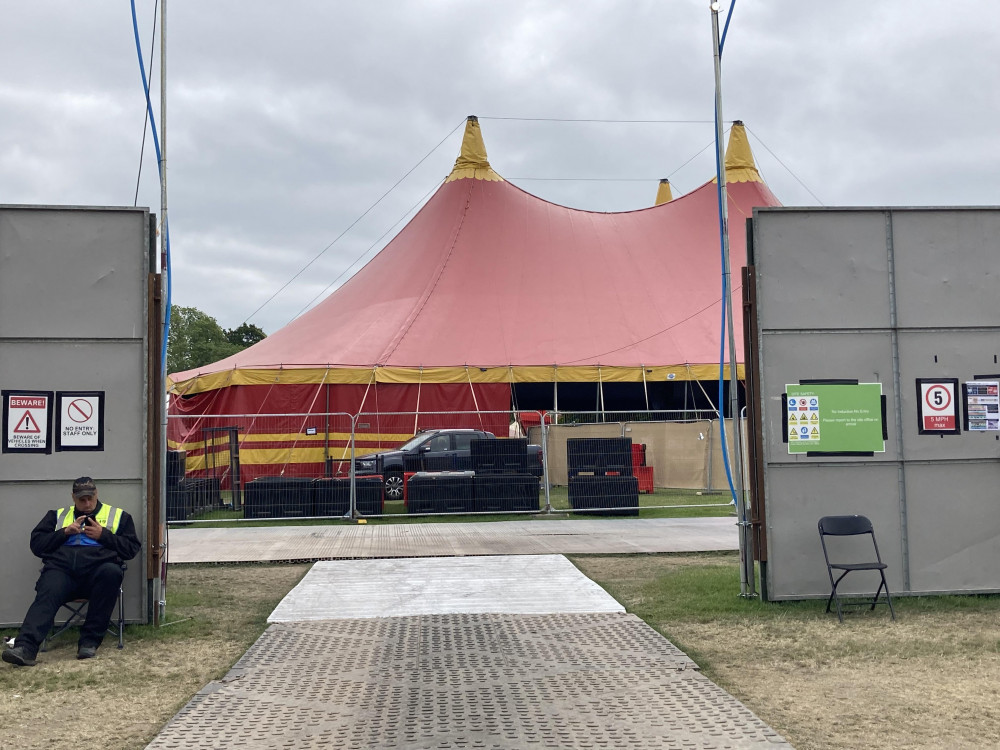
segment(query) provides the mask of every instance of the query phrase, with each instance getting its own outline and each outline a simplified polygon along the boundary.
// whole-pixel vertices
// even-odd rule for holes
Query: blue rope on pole
[[[135,0],[131,0],[131,14],[138,60],[157,161],[158,173],[162,182],[163,177],[161,153],[157,129],[150,98],[149,87],[144,64],[136,16]],[[164,270],[166,280],[166,290],[165,311],[161,355],[161,374],[166,375],[167,352],[169,331],[171,318],[171,296],[172,290],[169,222],[165,217],[163,226],[165,251]]]
[[[720,231],[720,256],[722,260],[722,302],[719,365],[718,398],[720,421],[720,439],[727,479],[731,495],[731,503],[738,507],[736,491],[732,475],[725,424],[724,395],[724,380],[723,369],[725,364],[726,320],[726,306],[729,293],[729,282],[725,265],[725,224],[723,216],[722,171],[724,167],[720,158],[721,146],[718,139],[719,127],[719,116],[718,107],[715,107],[714,119],[715,123],[716,143],[715,151],[718,216]],[[732,1],[719,44],[719,56],[721,60],[726,35],[735,5],[735,0]],[[730,388],[736,388],[736,362],[730,362]],[[729,415],[733,418],[735,427],[737,415]]]

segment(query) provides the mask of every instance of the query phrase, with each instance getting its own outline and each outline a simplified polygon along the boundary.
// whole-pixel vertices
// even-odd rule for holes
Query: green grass
[[[408,515],[403,501],[385,501],[383,516],[368,517],[367,522],[373,524],[483,522],[489,521],[575,519],[596,517],[588,514],[571,513],[566,486],[552,486],[550,492],[551,512],[511,514],[449,514]],[[659,488],[653,494],[639,494],[640,518],[724,517],[735,515],[727,494],[718,492],[707,494],[695,490]],[[171,527],[225,528],[235,526],[303,526],[355,524],[354,520],[341,518],[303,519],[278,519],[242,520],[242,511],[214,509],[199,514],[193,520],[198,523],[172,522]],[[544,509],[544,493],[540,493],[540,507]]]
[[[738,554],[734,552],[707,552],[649,556],[650,560],[669,560],[674,556],[697,562],[664,570],[647,577],[617,577],[608,574],[602,579],[599,562],[605,560],[634,561],[635,556],[625,555],[603,556],[571,556],[573,562],[620,601],[633,603],[635,613],[648,622],[716,622],[730,620],[734,626],[748,618],[767,620],[835,618],[835,614],[826,614],[826,599],[782,602],[766,602],[756,598],[739,597],[740,587]],[[898,617],[910,614],[945,614],[957,612],[1000,612],[1000,595],[901,596],[897,594],[892,599]],[[880,604],[873,615],[879,618],[889,617],[886,608]],[[845,617],[867,617],[867,610],[854,610]]]

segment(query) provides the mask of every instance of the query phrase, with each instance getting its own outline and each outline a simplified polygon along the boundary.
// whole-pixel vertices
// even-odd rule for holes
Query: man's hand
[[[71,525],[64,527],[64,531],[66,535],[78,534],[82,532],[81,522],[86,519],[85,515],[75,519]]]
[[[82,528],[82,532],[92,540],[98,540],[103,532],[103,528],[97,520],[93,517],[88,516],[86,519],[86,525]]]

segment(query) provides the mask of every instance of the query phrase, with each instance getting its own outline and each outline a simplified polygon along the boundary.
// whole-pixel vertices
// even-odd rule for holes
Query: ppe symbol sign
[[[3,452],[37,452],[46,453],[50,452],[50,433],[52,396],[51,392],[15,391],[3,390],[3,412],[4,434]]]

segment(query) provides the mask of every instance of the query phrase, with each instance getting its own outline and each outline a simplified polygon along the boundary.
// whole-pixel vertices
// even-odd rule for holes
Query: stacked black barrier
[[[570,505],[576,512],[600,515],[638,515],[638,480],[633,476],[631,438],[572,438],[567,440],[568,493]]]
[[[477,475],[522,474],[528,474],[528,440],[524,438],[512,438],[508,439],[475,439],[471,441],[470,446],[472,469]]]
[[[244,518],[290,517],[303,517],[313,515],[313,479],[301,477],[259,477],[244,485]]]
[[[537,477],[529,473],[528,442],[526,438],[506,439],[481,439],[471,441],[471,458],[475,476],[473,484],[473,511],[484,512],[539,511],[539,481]]]
[[[186,457],[186,451],[167,451],[166,470],[166,521],[173,521],[185,520],[190,516],[191,512],[186,501],[185,475]]]
[[[347,515],[350,509],[350,478],[324,478],[314,480],[312,484],[313,498],[313,506],[312,515],[336,517]],[[383,512],[383,504],[382,479],[377,476],[356,477],[356,510],[363,515],[377,515]]]
[[[460,471],[458,472],[417,472],[409,480],[407,486],[407,513],[425,513],[468,512],[474,510],[474,471]]]
[[[571,478],[581,473],[597,476],[615,475],[626,476],[632,475],[632,442],[630,438],[569,438],[567,442],[567,463],[568,473]]]
[[[474,504],[472,509],[479,512],[492,512],[496,513],[520,511],[539,511],[539,479],[533,475],[517,474],[519,475],[475,475],[473,485]]]
[[[186,477],[182,482],[184,489],[186,507],[189,515],[193,515],[221,507],[222,501],[220,486],[220,480],[216,478],[198,478]]]

